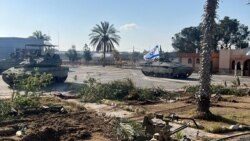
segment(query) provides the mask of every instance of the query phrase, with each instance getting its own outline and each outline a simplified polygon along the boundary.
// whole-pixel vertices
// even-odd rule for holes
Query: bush
[[[6,118],[7,116],[8,118],[8,113],[10,112],[11,108],[11,102],[6,100],[0,100],[0,121]]]
[[[162,96],[168,94],[167,92],[160,88],[136,88],[134,84],[130,79],[120,80],[113,81],[108,83],[103,83],[105,84],[95,81],[97,80],[93,78],[89,78],[88,80],[83,82],[85,83],[81,85],[80,92],[79,92],[85,102],[96,102],[103,99],[118,100],[157,100]]]
[[[12,101],[0,100],[0,119],[2,119],[6,117],[8,117],[8,113],[10,112],[12,107],[18,110],[23,108],[30,107],[36,107],[40,105],[39,100],[39,95],[37,95],[37,91],[38,93],[41,89],[41,88],[45,87],[50,83],[52,79],[52,75],[50,74],[45,74],[47,73],[39,74],[35,69],[35,73],[25,78],[22,79],[17,77],[15,86],[16,84],[17,91],[13,92],[12,99]],[[24,91],[26,95],[22,95],[21,96],[20,91]]]
[[[175,133],[175,138],[179,140],[181,140],[183,137],[184,136],[182,132],[181,131],[177,131],[179,132]]]
[[[247,94],[245,90],[241,89],[233,88],[225,87],[222,85],[211,85],[211,93],[214,94],[216,93],[224,95],[230,95],[243,96]],[[183,87],[186,89],[186,92],[193,93],[193,94],[197,92],[198,92],[199,88],[199,86],[197,85],[193,86],[187,86]]]
[[[162,89],[158,87],[156,88],[146,88],[138,89],[137,92],[138,96],[139,94],[138,100],[144,101],[145,100],[160,100],[158,99],[166,94],[168,93]]]
[[[184,86],[185,91],[189,93],[194,93],[198,92],[199,88],[199,86],[197,85],[193,86]]]
[[[80,95],[82,95],[83,101],[94,102],[104,99],[119,100],[123,99],[125,97],[129,94],[129,91],[133,91],[131,90],[135,89],[134,84],[130,79],[120,80],[113,81],[109,83],[105,84],[98,82],[94,78],[90,78],[86,81],[83,82],[85,83],[81,86],[80,91]]]
[[[38,107],[40,105],[39,98],[40,97],[32,96],[27,96],[17,95],[14,100],[13,103],[14,105],[13,106],[17,109],[21,109],[29,107]]]
[[[142,124],[137,122],[125,119],[120,119],[118,118],[114,120],[113,125],[113,132],[116,137],[120,140],[132,141],[135,140],[147,140],[150,139],[145,136],[145,130],[142,125]]]
[[[110,94],[106,94],[110,97],[106,97],[109,99],[116,99],[120,100],[125,98],[123,97],[126,97],[129,93],[131,91],[135,89],[135,86],[131,79],[125,79],[124,81],[120,80],[112,81],[112,82],[107,84],[106,87],[108,91],[106,92]]]
[[[34,74],[30,75],[26,78],[22,79],[17,79],[16,83],[15,85],[17,86],[17,90],[20,91],[25,91],[25,94],[28,94],[30,92],[34,93],[33,94],[39,91],[43,88],[50,84],[52,79],[53,78],[51,74],[47,74],[45,73],[41,74],[35,70]]]

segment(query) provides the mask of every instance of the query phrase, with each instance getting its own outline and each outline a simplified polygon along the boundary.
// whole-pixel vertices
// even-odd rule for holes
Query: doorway
[[[250,76],[250,59],[249,59],[245,61],[244,64],[243,69],[244,67],[243,71],[244,69],[243,75],[246,76]]]

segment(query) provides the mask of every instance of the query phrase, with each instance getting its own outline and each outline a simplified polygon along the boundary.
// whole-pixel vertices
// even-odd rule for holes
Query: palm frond
[[[113,24],[110,25],[109,22],[105,21],[99,24],[95,24],[97,25],[91,29],[91,33],[89,34],[90,38],[90,43],[96,50],[97,51],[104,51],[109,52],[115,49],[114,47],[114,43],[119,46],[119,45],[120,36],[115,33],[120,32],[115,29]]]
[[[117,45],[119,46],[119,39],[115,38],[111,38],[109,39],[112,44],[113,44],[113,42]]]

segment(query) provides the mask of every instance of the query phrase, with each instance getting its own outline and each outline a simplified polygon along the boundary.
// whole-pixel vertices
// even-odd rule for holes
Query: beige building
[[[189,66],[193,68],[194,68],[195,72],[198,72],[199,71],[200,63],[200,54],[192,53],[178,53],[177,56],[180,63],[184,65]],[[219,72],[219,54],[217,53],[213,53],[212,56],[211,66],[211,70],[214,74],[215,73]]]
[[[250,76],[250,56],[246,55],[249,50],[249,48],[245,49],[224,49],[219,51],[219,53],[213,53],[212,56],[211,67],[211,71],[214,73],[226,74],[230,74],[240,76]],[[177,56],[180,63],[194,68],[196,72],[199,70],[200,64],[200,55],[195,53],[179,53]]]
[[[219,69],[220,67],[219,72],[222,73],[228,73],[240,76],[250,76],[250,56],[246,55],[249,50],[249,48],[245,49],[229,50],[220,50]]]

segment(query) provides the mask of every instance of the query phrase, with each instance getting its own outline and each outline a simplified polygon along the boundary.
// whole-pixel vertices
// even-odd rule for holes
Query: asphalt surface
[[[90,77],[96,78],[98,80],[102,82],[109,82],[113,80],[119,80],[128,78],[132,79],[136,86],[141,87],[161,87],[168,90],[175,90],[183,88],[184,86],[191,85],[197,85],[199,82],[199,77],[197,73],[193,73],[189,78],[185,79],[174,79],[166,78],[152,77],[144,76],[141,71],[140,69],[125,69],[112,67],[108,67],[92,66],[90,67],[82,66],[80,67],[72,67],[71,66],[69,75],[66,81],[71,82],[81,83],[85,80]],[[231,85],[233,80],[237,80],[234,76],[226,75],[213,75],[212,78],[212,83],[215,84],[224,84],[225,80],[227,83],[227,85]],[[249,83],[250,85],[250,77],[240,77],[240,80],[242,84],[244,83],[248,84]],[[77,80],[74,79],[74,76],[77,76]]]
[[[183,88],[184,86],[191,85],[197,85],[199,82],[199,78],[197,73],[193,73],[189,78],[183,80],[177,79],[162,78],[145,76],[141,73],[140,69],[125,69],[107,66],[108,67],[96,66],[70,66],[70,71],[67,79],[66,82],[71,83],[83,83],[84,80],[86,80],[91,77],[95,78],[100,81],[106,83],[115,80],[120,80],[128,78],[132,79],[136,86],[139,87],[149,88],[152,87],[159,87],[163,88],[167,90],[177,90]],[[226,75],[213,75],[212,78],[212,83],[215,84],[224,84],[224,81],[226,81],[228,85],[232,85],[232,81],[236,79],[234,76]],[[9,97],[11,96],[12,90],[8,88],[8,85],[3,82],[0,75],[0,98]],[[66,84],[56,84],[58,85],[54,85],[54,90],[59,91],[64,91],[68,88]],[[250,85],[250,77],[241,77],[240,79],[242,84],[244,83]]]

